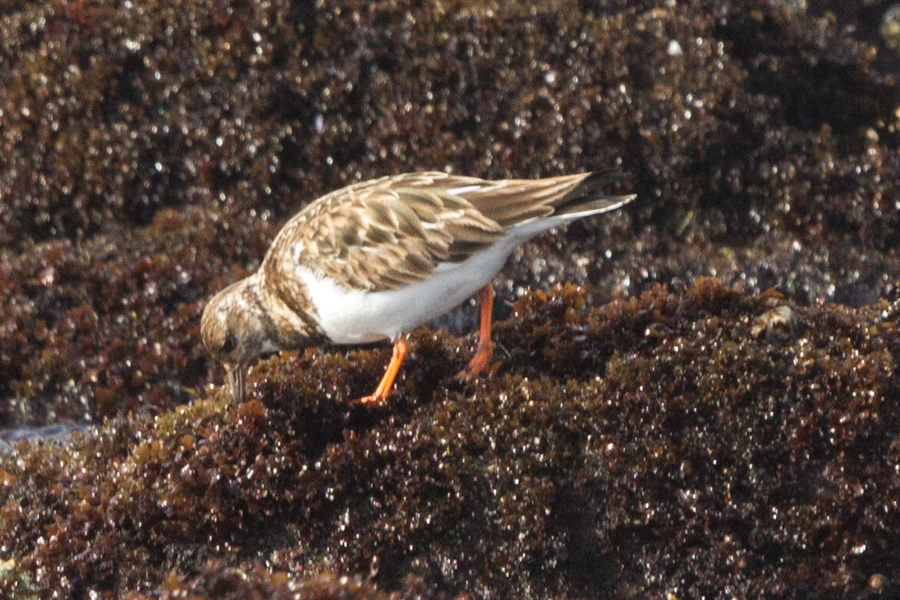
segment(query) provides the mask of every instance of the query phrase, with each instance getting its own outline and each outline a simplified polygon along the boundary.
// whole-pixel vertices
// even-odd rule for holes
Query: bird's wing
[[[503,228],[495,221],[487,217],[461,196],[460,192],[489,183],[478,179],[454,177],[441,173],[420,173],[377,180],[337,190],[312,203],[288,222],[275,240],[263,268],[291,271],[298,265],[332,278],[351,288],[369,291],[391,290],[427,278],[440,263],[463,261],[475,252],[488,247],[504,235]]]

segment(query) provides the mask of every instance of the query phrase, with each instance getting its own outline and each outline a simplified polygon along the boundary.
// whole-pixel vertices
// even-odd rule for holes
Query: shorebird
[[[354,184],[318,198],[292,217],[277,235],[257,272],[217,293],[206,306],[201,321],[202,338],[210,353],[225,366],[231,397],[236,404],[245,398],[245,375],[251,362],[263,354],[323,345],[357,345],[387,339],[393,342],[393,356],[375,392],[361,399],[366,404],[379,404],[387,397],[408,350],[407,335],[412,329],[449,311],[480,290],[481,315],[477,352],[458,377],[483,372],[489,367],[492,350],[490,330],[493,299],[492,280],[516,246],[545,231],[570,221],[614,210],[634,199],[634,195],[611,196],[602,194],[601,187],[621,175],[616,170],[536,179],[492,181],[437,172],[409,173]]]

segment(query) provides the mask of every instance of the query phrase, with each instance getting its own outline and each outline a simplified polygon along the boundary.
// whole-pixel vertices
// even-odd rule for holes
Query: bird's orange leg
[[[361,398],[358,402],[368,405],[377,405],[381,404],[390,392],[396,377],[408,351],[408,343],[406,337],[399,337],[394,342],[392,358],[380,383],[372,395]]]
[[[486,284],[479,293],[481,311],[480,320],[479,341],[476,353],[465,369],[457,374],[456,378],[464,378],[469,375],[485,372],[489,370],[493,347],[491,336],[492,308],[493,308],[494,292],[491,284]]]

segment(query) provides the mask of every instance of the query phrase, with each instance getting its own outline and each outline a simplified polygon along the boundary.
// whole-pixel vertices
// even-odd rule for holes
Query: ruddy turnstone
[[[490,282],[516,247],[531,238],[565,222],[613,210],[631,201],[635,195],[606,196],[599,189],[619,174],[608,171],[528,180],[491,181],[436,172],[413,173],[386,177],[345,187],[317,199],[291,218],[276,237],[257,272],[217,293],[209,302],[202,315],[201,330],[205,346],[225,366],[231,395],[236,404],[244,400],[246,372],[250,363],[263,353],[329,344],[360,344],[386,339],[393,340],[393,356],[378,387],[363,403],[379,403],[388,395],[407,351],[406,333],[456,307],[480,289],[481,311],[480,337],[477,352],[460,376],[483,371],[489,366],[492,349],[490,332],[493,292]]]

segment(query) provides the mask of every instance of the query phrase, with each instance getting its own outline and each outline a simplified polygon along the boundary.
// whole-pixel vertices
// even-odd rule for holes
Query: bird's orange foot
[[[373,394],[360,398],[352,403],[355,404],[360,404],[370,408],[379,408],[383,406],[387,398],[388,394],[381,394],[373,393]]]
[[[408,351],[408,343],[405,337],[395,339],[392,358],[382,379],[375,391],[371,395],[363,397],[354,402],[373,408],[382,406],[390,393],[395,379]]]
[[[491,327],[494,293],[491,284],[486,284],[480,292],[480,300],[481,310],[478,348],[475,355],[466,367],[455,376],[457,380],[467,379],[468,377],[489,371],[493,348],[493,344],[491,340]]]
[[[489,344],[479,344],[479,348],[474,356],[465,368],[454,377],[459,380],[465,379],[471,376],[489,372],[490,370],[493,345]]]

